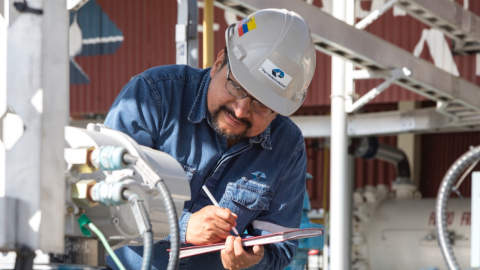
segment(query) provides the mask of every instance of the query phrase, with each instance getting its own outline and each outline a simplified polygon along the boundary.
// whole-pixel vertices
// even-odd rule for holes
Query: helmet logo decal
[[[240,37],[250,31],[257,28],[256,27],[255,17],[256,16],[252,15],[242,20],[242,22],[237,25],[237,28],[239,36]]]
[[[272,62],[268,59],[266,59],[259,69],[260,72],[265,76],[272,81],[277,85],[283,89],[287,89],[286,88],[292,79],[287,73],[283,71]]]
[[[279,78],[284,78],[284,72],[282,70],[278,69],[272,69],[272,75]]]

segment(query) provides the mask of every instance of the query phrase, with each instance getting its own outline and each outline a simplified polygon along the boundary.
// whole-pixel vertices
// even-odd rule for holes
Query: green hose
[[[83,214],[79,217],[78,222],[81,230],[84,235],[90,237],[91,235],[89,231],[85,227],[85,225],[89,225],[88,226],[97,236],[101,241],[108,253],[112,258],[117,266],[120,270],[126,270],[126,269],[116,255],[108,243],[107,239],[105,237],[101,231],[93,224],[85,214]]]
[[[92,222],[88,223],[89,228],[96,234],[101,241],[108,253],[112,258],[120,270],[126,270],[122,263],[116,255],[108,243],[105,237],[101,231],[92,223],[90,223]]]

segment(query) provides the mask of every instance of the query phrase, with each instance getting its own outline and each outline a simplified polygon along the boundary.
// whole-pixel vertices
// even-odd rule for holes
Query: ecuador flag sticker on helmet
[[[239,36],[240,37],[250,31],[254,29],[256,29],[255,16],[253,15],[246,18],[240,23],[239,23],[237,27]]]

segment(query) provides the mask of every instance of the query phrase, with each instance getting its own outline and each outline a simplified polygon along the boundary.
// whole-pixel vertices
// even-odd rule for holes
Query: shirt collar
[[[258,135],[254,137],[251,137],[250,140],[251,143],[261,143],[261,146],[266,149],[268,150],[272,150],[270,135],[271,130],[270,125],[264,131]]]
[[[204,76],[201,83],[195,100],[188,116],[188,120],[192,123],[200,123],[204,119],[206,119],[208,114],[207,99],[208,86],[209,86],[211,80],[210,73],[210,69]],[[270,135],[271,128],[269,124],[265,131],[254,137],[250,137],[249,140],[252,143],[261,143],[262,147],[268,150],[272,150]]]

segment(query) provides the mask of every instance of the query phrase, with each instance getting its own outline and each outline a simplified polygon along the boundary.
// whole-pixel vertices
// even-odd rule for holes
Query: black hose
[[[442,181],[437,195],[436,206],[436,219],[438,240],[442,253],[447,265],[450,270],[460,270],[460,267],[456,259],[451,246],[451,243],[447,228],[447,210],[448,200],[454,184],[465,170],[473,163],[480,159],[480,147],[475,147],[475,148],[467,152],[455,161],[455,163],[449,168]]]
[[[160,180],[155,183],[155,187],[161,195],[169,222],[170,233],[171,237],[171,243],[170,260],[168,265],[167,270],[174,270],[178,269],[179,264],[180,244],[180,234],[179,230],[178,219],[173,200],[167,186],[161,178]]]

